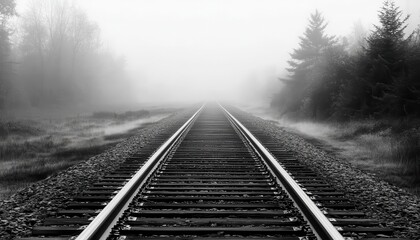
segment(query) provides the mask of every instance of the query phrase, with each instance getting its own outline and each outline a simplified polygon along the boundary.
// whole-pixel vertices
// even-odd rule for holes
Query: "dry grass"
[[[139,111],[120,114],[110,113],[96,113],[90,116],[54,119],[22,120],[18,121],[0,122],[0,199],[6,198],[24,186],[40,180],[100,153],[119,142],[135,134],[138,129],[169,115],[170,111],[164,113],[158,112]]]
[[[374,172],[384,179],[397,185],[408,188],[419,195],[420,179],[420,136],[418,130],[412,128],[402,131],[393,129],[391,124],[389,127],[382,130],[376,130],[372,128],[366,128],[370,131],[363,132],[353,135],[353,137],[345,136],[346,140],[343,145],[351,145],[343,153],[352,163],[364,169]],[[342,139],[343,135],[337,134],[335,139]]]
[[[388,119],[378,120],[351,121],[344,123],[322,123],[304,122],[287,124],[287,122],[282,122],[283,125],[290,127],[312,137],[322,140],[326,148],[332,147],[337,150],[335,152],[345,158],[356,166],[360,168],[374,173],[386,180],[402,187],[406,187],[415,193],[419,195],[420,183],[420,121],[414,119],[404,120]]]

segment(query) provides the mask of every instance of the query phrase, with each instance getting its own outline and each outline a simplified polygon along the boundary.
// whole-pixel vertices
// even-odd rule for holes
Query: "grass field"
[[[291,123],[285,120],[279,124],[296,130],[314,140],[322,147],[330,150],[342,157],[346,159],[358,168],[374,173],[381,178],[396,185],[406,188],[415,194],[420,195],[420,121],[414,119],[408,120],[383,119],[381,120],[365,120],[351,121],[344,123],[329,123],[297,122]]]
[[[379,178],[406,189],[420,196],[420,119],[416,118],[350,120],[346,122],[320,122],[297,120],[290,120],[281,115],[273,109],[268,108],[263,104],[240,106],[244,110],[262,118],[268,120],[297,133],[321,148],[351,162],[355,166],[360,169],[376,174]]]
[[[139,111],[119,113],[109,112],[98,112],[84,116],[47,119],[25,119],[10,121],[5,120],[0,123],[0,199],[6,198],[21,188],[29,184],[45,178],[54,173],[60,171],[100,153],[119,142],[135,134],[138,129],[167,116],[174,110],[143,110]]]

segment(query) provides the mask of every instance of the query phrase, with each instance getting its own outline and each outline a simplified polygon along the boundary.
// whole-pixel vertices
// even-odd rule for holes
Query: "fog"
[[[299,46],[299,38],[305,30],[310,14],[317,9],[322,13],[328,23],[326,31],[329,35],[348,36],[353,30],[354,23],[358,22],[368,30],[378,23],[377,14],[383,0],[352,0],[347,1],[325,0],[306,0],[290,1],[268,0],[261,1],[255,0],[156,0],[152,1],[124,0],[80,0],[75,2],[100,29],[101,47],[123,60],[127,84],[114,90],[112,83],[106,92],[115,91],[110,101],[124,96],[125,102],[140,103],[192,102],[212,99],[223,100],[231,100],[249,103],[254,102],[269,102],[273,95],[281,86],[278,78],[287,77],[286,67],[292,50]],[[414,28],[420,17],[420,2],[413,0],[395,1],[405,13],[412,14],[410,28]],[[17,0],[17,13],[23,16],[31,1],[25,0]]]

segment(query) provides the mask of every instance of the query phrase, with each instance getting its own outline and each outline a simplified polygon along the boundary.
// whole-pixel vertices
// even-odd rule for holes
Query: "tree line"
[[[116,56],[102,46],[100,35],[100,30],[97,24],[89,19],[86,13],[70,0],[39,0],[30,2],[22,14],[16,14],[16,0],[1,0],[0,5],[0,109],[11,108],[19,106],[34,107],[62,106],[80,103],[86,104],[104,101],[112,96],[114,91],[122,90],[127,84],[124,72],[124,59]]]
[[[384,2],[378,14],[379,22],[370,33],[365,33],[360,23],[355,25],[355,30],[351,39],[327,35],[325,31],[327,24],[321,13],[317,11],[310,16],[309,24],[300,40],[299,47],[292,52],[288,70],[291,75],[286,79],[280,79],[284,84],[279,93],[274,96],[271,105],[281,113],[293,117],[319,119],[346,119],[392,117],[418,117],[420,113],[420,26],[413,32],[405,35],[408,18],[392,0]]]

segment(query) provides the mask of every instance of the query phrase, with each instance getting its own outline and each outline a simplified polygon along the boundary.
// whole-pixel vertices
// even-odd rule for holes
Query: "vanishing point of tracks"
[[[223,239],[227,240],[240,239],[283,239],[287,240],[300,239],[378,239],[382,236],[392,235],[392,229],[383,227],[380,221],[366,218],[363,212],[356,211],[355,203],[344,197],[344,193],[336,190],[322,178],[295,159],[292,154],[273,143],[272,139],[259,133],[254,129],[249,130],[222,106],[209,104],[202,107],[179,129],[173,135],[162,136],[150,142],[148,146],[126,160],[115,172],[104,177],[88,189],[80,196],[75,196],[73,200],[53,217],[46,219],[42,226],[34,227],[32,237],[24,239],[128,239]]]

